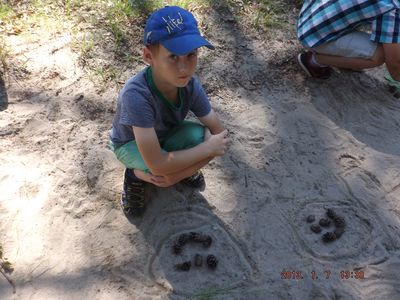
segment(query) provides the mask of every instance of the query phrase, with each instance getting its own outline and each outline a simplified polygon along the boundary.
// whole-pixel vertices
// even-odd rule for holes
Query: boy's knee
[[[193,147],[203,142],[205,138],[205,127],[199,124],[194,124],[189,127],[187,137],[187,146],[188,148]]]
[[[191,148],[196,146],[204,141],[204,127],[200,124],[192,122],[185,122],[164,142],[162,146],[164,150],[169,151],[181,150]]]

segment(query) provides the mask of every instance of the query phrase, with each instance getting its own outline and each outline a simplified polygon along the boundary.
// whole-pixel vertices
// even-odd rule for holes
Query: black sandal
[[[203,175],[201,171],[200,170],[196,172],[196,173],[189,177],[182,180],[181,183],[191,188],[200,189],[204,189],[205,187],[205,180]]]
[[[121,205],[124,213],[129,216],[134,217],[142,216],[146,208],[145,197],[145,182],[143,181],[134,180],[125,175],[124,182],[124,187],[121,198]]]

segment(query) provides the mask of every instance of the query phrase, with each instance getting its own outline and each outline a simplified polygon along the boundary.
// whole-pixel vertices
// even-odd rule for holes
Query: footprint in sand
[[[351,168],[343,172],[338,174],[347,192],[358,206],[363,208],[373,216],[375,229],[380,232],[375,234],[384,245],[392,245],[384,247],[398,247],[400,240],[397,229],[393,230],[398,227],[398,220],[393,214],[398,201],[390,194],[397,189],[398,183],[398,166],[389,160],[381,159],[378,163],[375,158],[374,165],[367,159],[365,163],[365,167],[361,166],[355,168]],[[381,166],[379,170],[370,166]],[[383,174],[381,170],[385,170]]]
[[[339,155],[338,160],[339,163],[344,170],[345,171],[347,171],[361,166],[362,160],[365,158],[361,157],[357,158],[357,157],[347,153],[342,153],[344,154]]]
[[[400,150],[397,143],[393,142],[399,140],[400,136],[400,124],[398,120],[398,115],[400,108],[400,103],[386,93],[383,87],[377,88],[365,88],[361,79],[366,79],[367,76],[358,77],[353,74],[350,76],[339,76],[331,80],[325,85],[321,85],[311,82],[312,102],[316,109],[332,121],[339,127],[350,133],[354,138],[379,152],[394,155],[400,155]],[[346,80],[346,84],[342,83]]]
[[[31,199],[36,197],[39,194],[40,190],[40,185],[39,187],[36,183],[26,182],[19,188],[19,193],[21,197],[23,197],[27,199]]]

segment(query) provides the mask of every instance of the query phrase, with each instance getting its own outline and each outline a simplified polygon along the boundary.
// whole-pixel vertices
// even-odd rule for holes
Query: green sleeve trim
[[[149,86],[152,91],[153,92],[162,100],[167,107],[175,111],[179,111],[182,109],[183,105],[183,90],[182,88],[178,88],[178,105],[175,105],[163,96],[161,92],[159,91],[154,82],[152,71],[151,67],[149,66],[146,70],[146,75]]]

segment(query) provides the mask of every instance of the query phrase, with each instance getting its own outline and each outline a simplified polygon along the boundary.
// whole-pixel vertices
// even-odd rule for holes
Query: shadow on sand
[[[4,80],[2,72],[0,72],[0,112],[7,109],[8,107],[8,97]]]

